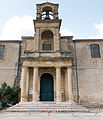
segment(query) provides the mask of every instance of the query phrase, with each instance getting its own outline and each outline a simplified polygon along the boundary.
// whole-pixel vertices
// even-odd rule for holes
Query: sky
[[[59,5],[59,18],[62,19],[61,31],[60,32],[62,36],[69,36],[73,35],[74,37],[74,39],[103,39],[103,0],[49,0],[49,2],[56,3],[60,4]],[[20,40],[21,38],[21,36],[33,36],[34,34],[33,18],[34,19],[35,19],[36,13],[36,4],[47,2],[47,0],[0,0],[0,40]]]

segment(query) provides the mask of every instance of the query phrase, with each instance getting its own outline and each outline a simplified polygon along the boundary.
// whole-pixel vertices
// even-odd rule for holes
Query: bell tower
[[[55,4],[47,2],[42,4],[37,4],[36,7],[37,9],[36,20],[34,20],[35,37],[34,40],[34,51],[40,53],[53,53],[51,52],[55,53],[59,53],[60,49],[60,33],[61,19],[59,19],[58,13],[58,9],[59,5],[57,4]]]
[[[36,5],[37,11],[36,18],[37,19],[33,20],[34,24],[35,35],[33,36],[24,36],[21,45],[21,59],[22,63],[21,88],[21,102],[34,101],[32,102],[47,101],[51,101],[60,102],[65,101],[73,102],[72,81],[72,63],[73,59],[72,48],[72,36],[60,36],[60,33],[61,19],[59,19],[58,12],[59,5],[48,2],[45,3]]]

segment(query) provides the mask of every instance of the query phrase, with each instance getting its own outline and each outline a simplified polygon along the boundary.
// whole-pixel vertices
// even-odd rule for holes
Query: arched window
[[[48,30],[49,31],[44,31],[41,36],[41,49],[44,50],[53,50],[54,44],[53,37],[53,33],[52,32]]]
[[[100,57],[100,52],[99,45],[97,44],[92,44],[90,45],[91,51],[91,57],[94,58],[100,58],[101,56]]]
[[[53,19],[53,17],[52,8],[50,7],[45,7],[42,12],[42,19],[47,20]]]

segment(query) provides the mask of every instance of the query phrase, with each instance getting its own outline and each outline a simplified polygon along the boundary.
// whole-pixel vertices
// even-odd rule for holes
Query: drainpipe
[[[76,51],[77,53],[76,48],[76,40],[74,40],[74,52],[75,58],[74,56],[75,62],[76,72],[76,76],[77,88],[77,103],[80,104],[79,95],[79,87],[78,74],[78,66],[77,59],[77,55]]]
[[[39,29],[39,42],[38,46],[39,58],[40,56],[40,47],[41,37],[40,30],[40,26]]]
[[[20,84],[19,78],[20,80],[20,71],[21,67],[20,69],[21,65],[21,41],[19,41],[19,50],[18,57],[17,70],[16,80],[14,84],[14,86],[17,86],[15,85],[20,86],[19,82]]]

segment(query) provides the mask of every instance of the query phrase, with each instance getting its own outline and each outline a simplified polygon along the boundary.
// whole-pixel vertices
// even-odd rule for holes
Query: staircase
[[[75,103],[63,102],[22,102],[24,103],[20,103],[13,106],[7,109],[7,112],[89,112],[87,108],[81,106]]]

